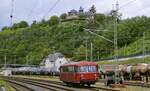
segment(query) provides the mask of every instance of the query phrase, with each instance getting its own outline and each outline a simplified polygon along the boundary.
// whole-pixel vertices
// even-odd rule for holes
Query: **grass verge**
[[[142,63],[146,63],[150,64],[150,57],[146,57],[145,59],[144,57],[144,61],[141,57],[141,59],[134,58],[136,59],[131,59],[124,61],[111,62],[107,61],[101,61],[97,63],[99,64],[103,64],[101,65],[106,64],[131,64]]]
[[[2,87],[6,88],[6,91],[15,91],[8,83],[1,78],[0,79],[0,89]]]

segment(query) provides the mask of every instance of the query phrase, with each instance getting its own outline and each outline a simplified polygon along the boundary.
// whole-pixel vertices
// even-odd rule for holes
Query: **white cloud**
[[[30,21],[30,22],[34,20],[41,20],[41,19],[46,12],[48,12],[48,11],[52,5],[57,1],[55,0],[13,0],[15,1],[14,14],[14,22],[18,22],[22,20]],[[49,16],[55,15],[59,15],[62,13],[68,12],[71,9],[76,9],[78,10],[81,5],[86,10],[88,10],[93,4],[96,6],[97,12],[104,13],[109,12],[112,8],[112,4],[116,4],[115,3],[116,0],[60,0],[60,1],[54,9],[48,14],[46,18],[47,18],[48,20]],[[126,5],[119,11],[123,14],[123,18],[132,17],[140,15],[143,15],[150,16],[150,1],[148,0],[134,0],[136,1],[130,0],[118,0],[120,5],[120,7],[124,5]],[[0,0],[1,4],[0,2],[0,27],[11,24],[10,23],[10,17],[11,4],[11,0]],[[132,2],[128,4],[127,4],[128,2]]]

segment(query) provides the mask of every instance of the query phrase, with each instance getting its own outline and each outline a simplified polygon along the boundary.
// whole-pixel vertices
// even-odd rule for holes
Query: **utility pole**
[[[16,55],[14,55],[14,68],[16,68]],[[15,76],[15,71],[14,74]]]
[[[138,42],[136,42],[136,53],[138,50]]]
[[[126,43],[123,49],[124,51],[124,57],[126,54],[126,49],[125,51],[126,47]]]
[[[115,56],[115,61],[118,61],[118,41],[116,40],[118,40],[117,36],[118,38],[117,31],[117,23],[118,25],[117,21],[118,15],[119,6],[118,1],[115,6],[113,17],[114,17],[114,51],[115,55],[114,58]]]
[[[91,45],[91,56],[90,60],[93,61],[93,44],[92,41],[90,47]]]
[[[86,40],[86,62],[88,59],[88,53],[87,42],[87,38]]]
[[[14,63],[16,69],[16,55],[14,55],[15,59],[14,57]]]
[[[145,62],[145,32],[143,32],[143,62]]]
[[[28,63],[29,59],[28,61],[28,54],[26,57],[26,66],[28,66],[29,62]]]
[[[99,61],[100,60],[99,51],[97,53],[97,60]]]
[[[5,52],[4,59],[5,63],[4,64],[4,68],[6,68],[7,60],[7,56]]]
[[[114,53],[115,53],[114,57],[116,62],[118,62],[118,41],[116,40],[118,40],[117,36],[118,38],[117,33],[117,26],[118,22],[117,24],[118,18],[118,13],[119,7],[118,0],[115,5],[115,9],[113,11],[114,27]],[[118,71],[118,65],[116,65],[115,72],[115,84],[119,83],[118,82],[117,78],[119,74]]]

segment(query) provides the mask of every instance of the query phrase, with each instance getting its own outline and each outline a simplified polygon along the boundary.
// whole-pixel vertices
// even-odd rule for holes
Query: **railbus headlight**
[[[98,75],[94,74],[95,77]]]
[[[84,75],[82,74],[80,75],[81,79],[84,79]]]

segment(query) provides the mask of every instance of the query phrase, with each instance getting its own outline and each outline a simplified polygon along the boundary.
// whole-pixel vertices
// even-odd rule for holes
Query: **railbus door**
[[[69,66],[68,69],[68,80],[73,83],[75,82],[75,73],[74,66]]]

